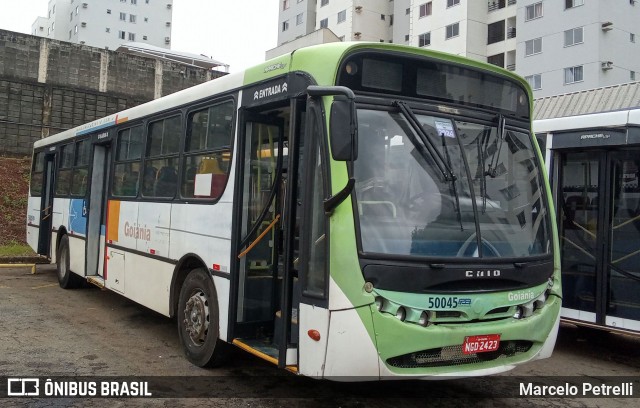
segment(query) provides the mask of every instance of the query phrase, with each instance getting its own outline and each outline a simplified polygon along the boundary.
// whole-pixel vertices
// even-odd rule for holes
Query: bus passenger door
[[[91,169],[91,182],[89,186],[89,205],[86,206],[87,218],[86,276],[91,277],[98,278],[98,283],[103,284],[104,253],[105,249],[105,220],[108,192],[108,180],[110,172],[111,144],[93,144],[93,159]]]
[[[274,116],[270,117],[244,112],[243,116],[244,124],[243,152],[240,153],[241,173],[239,193],[239,201],[242,205],[239,221],[239,245],[235,255],[239,261],[237,280],[237,297],[236,308],[230,307],[235,315],[233,337],[252,349],[261,351],[272,359],[277,360],[277,349],[274,345],[274,333],[275,317],[278,310],[281,286],[282,268],[281,222],[282,214],[281,209],[284,156],[286,152],[285,146],[284,121]]]
[[[53,190],[55,178],[55,154],[50,154],[45,156],[45,159],[43,177],[43,182],[41,208],[39,224],[38,247],[38,254],[50,257],[51,253],[52,216],[53,204]]]

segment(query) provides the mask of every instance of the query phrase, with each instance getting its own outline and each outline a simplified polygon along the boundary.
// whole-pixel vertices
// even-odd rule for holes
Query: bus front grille
[[[476,364],[503,358],[512,357],[529,351],[532,346],[532,342],[519,340],[501,342],[499,349],[495,351],[482,353],[470,354],[463,354],[462,345],[450,346],[419,351],[387,359],[387,363],[393,367],[402,368],[417,368],[451,366]]]

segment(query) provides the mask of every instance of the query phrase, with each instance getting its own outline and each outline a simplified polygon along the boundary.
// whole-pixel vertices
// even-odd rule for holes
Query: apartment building
[[[640,80],[637,76],[640,71],[640,47],[636,38],[640,31],[640,3],[636,0],[519,0],[517,19],[519,21],[516,60],[517,72],[528,80],[534,90],[536,98],[568,93]]]
[[[168,49],[171,44],[171,32],[173,0],[49,0],[47,17],[38,17],[33,24],[31,34],[52,39],[116,50],[121,44],[131,42],[141,43]]]
[[[636,80],[636,73],[640,71],[640,53],[636,47],[636,31],[640,30],[640,5],[637,0],[356,0],[280,0],[281,18],[277,48],[267,52],[268,57],[332,36],[316,35],[311,39],[305,37],[316,30],[328,29],[341,40],[392,42],[443,51],[491,63],[515,72],[526,78],[532,86],[535,98],[616,84]],[[301,20],[297,30],[285,29],[284,20],[295,21]]]

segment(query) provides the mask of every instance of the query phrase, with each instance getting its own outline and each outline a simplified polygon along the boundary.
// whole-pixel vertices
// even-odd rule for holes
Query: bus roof
[[[33,144],[35,149],[86,135],[124,123],[131,122],[149,115],[165,111],[215,95],[241,88],[242,86],[268,80],[292,71],[307,71],[319,85],[334,85],[337,74],[337,65],[346,53],[362,49],[372,49],[401,52],[421,56],[433,57],[451,62],[494,72],[499,75],[506,76],[529,89],[528,83],[514,73],[484,62],[472,60],[451,54],[403,45],[369,42],[337,42],[302,48],[275,58],[241,72],[227,75],[174,93],[67,130],[37,141]]]

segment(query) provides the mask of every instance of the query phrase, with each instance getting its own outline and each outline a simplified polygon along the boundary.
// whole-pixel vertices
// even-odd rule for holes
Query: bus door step
[[[97,275],[93,276],[87,276],[86,278],[88,283],[92,284],[100,288],[100,289],[104,289],[105,285],[104,283],[104,279],[100,276]]]

